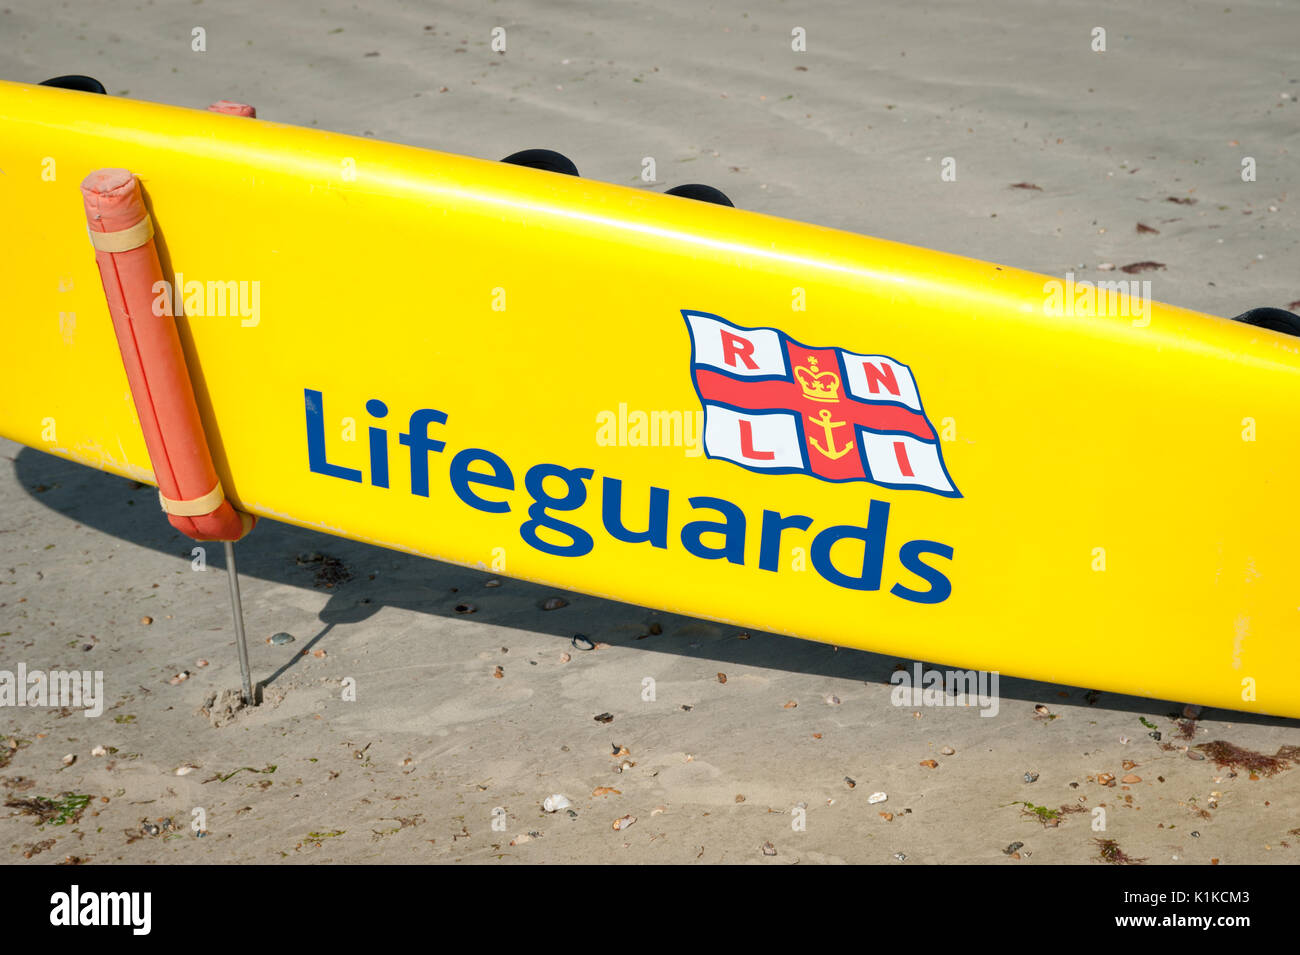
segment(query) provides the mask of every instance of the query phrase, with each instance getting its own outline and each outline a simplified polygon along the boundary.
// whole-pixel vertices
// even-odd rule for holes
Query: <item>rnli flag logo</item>
[[[710,313],[683,310],[692,342],[692,377],[704,410],[704,449],[707,457],[723,459],[755,471],[778,474],[799,473],[834,482],[863,481],[890,488],[923,490],[950,497],[961,497],[946,469],[935,432],[923,410],[916,380],[907,366],[887,356],[854,353],[838,347],[808,347],[773,328],[745,328]]]

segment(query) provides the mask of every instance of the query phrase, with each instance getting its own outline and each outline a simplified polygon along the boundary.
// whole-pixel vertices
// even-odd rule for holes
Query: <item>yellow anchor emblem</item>
[[[854,442],[850,441],[844,446],[839,448],[835,447],[834,429],[846,425],[845,421],[831,421],[832,412],[828,409],[823,409],[818,413],[817,420],[809,416],[808,421],[815,425],[819,425],[824,429],[826,444],[826,448],[819,444],[816,438],[810,438],[810,444],[823,455],[833,460],[839,459],[854,448]]]

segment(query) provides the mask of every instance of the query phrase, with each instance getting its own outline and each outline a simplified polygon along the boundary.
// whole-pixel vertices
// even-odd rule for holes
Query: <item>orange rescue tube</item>
[[[126,169],[104,169],[91,173],[81,185],[90,234],[117,340],[159,490],[160,500],[172,525],[195,540],[239,540],[253,527],[255,517],[236,511],[226,499],[210,454],[168,296],[159,296],[154,287],[164,279],[153,237],[153,225],[136,178]],[[167,305],[155,311],[154,302],[165,300]]]

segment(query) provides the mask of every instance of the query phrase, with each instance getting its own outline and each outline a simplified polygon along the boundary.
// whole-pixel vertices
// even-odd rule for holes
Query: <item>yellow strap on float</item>
[[[151,217],[146,215],[140,222],[129,228],[112,232],[88,232],[92,244],[98,252],[119,253],[132,250],[149,242],[155,235]]]
[[[192,499],[171,499],[164,496],[160,490],[159,498],[163,511],[171,515],[192,517],[210,514],[217,509],[225,498],[222,486],[219,480],[214,488],[202,496]]]

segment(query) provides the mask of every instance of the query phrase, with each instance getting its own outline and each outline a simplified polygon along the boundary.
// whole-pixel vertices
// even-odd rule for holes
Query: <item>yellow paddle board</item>
[[[142,180],[168,281],[157,294],[174,309],[225,494],[240,510],[374,544],[643,605],[882,653],[1100,689],[1300,717],[1297,459],[1300,455],[1300,338],[1149,301],[1140,282],[1104,286],[1050,277],[711,204],[509,165],[260,121],[29,85],[0,83],[0,198],[8,215],[0,247],[0,433],[32,447],[144,482],[153,477],[100,286],[77,186],[91,170],[125,166]]]

